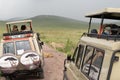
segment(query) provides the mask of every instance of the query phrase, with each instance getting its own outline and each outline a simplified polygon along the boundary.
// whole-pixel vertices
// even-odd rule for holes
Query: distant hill
[[[35,28],[46,29],[82,29],[80,28],[84,29],[88,28],[88,23],[86,22],[73,19],[64,17],[57,16],[47,15],[38,15],[40,16],[30,17],[32,18],[28,18],[26,19],[31,19],[33,21],[33,25]],[[14,18],[4,21],[0,21],[0,26],[5,26],[5,23],[9,21],[21,20],[21,18]]]
[[[44,15],[39,15],[41,16],[37,16],[30,18],[33,22],[33,26],[39,27],[42,28],[57,28],[55,29],[59,28],[58,29],[65,28],[69,29],[67,28],[71,29],[75,28],[73,29],[78,28],[76,29],[80,28],[78,29],[83,28],[89,27],[88,26],[87,22],[76,20],[68,18],[58,16]]]

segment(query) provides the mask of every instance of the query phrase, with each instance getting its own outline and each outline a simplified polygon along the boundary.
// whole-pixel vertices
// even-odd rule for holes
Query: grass
[[[56,30],[52,29],[54,30],[39,30],[39,32],[41,35],[41,40],[50,45],[54,47],[55,46],[50,44],[53,43],[53,42],[57,44],[59,44],[63,47],[60,47],[56,45],[55,48],[58,50],[66,53],[69,54],[73,53],[74,49],[76,46],[80,38],[80,36],[84,33],[82,32],[86,32],[86,30],[82,29],[84,30],[80,29],[81,30],[74,29],[68,30],[64,30],[60,29],[62,30],[58,29],[60,30]]]

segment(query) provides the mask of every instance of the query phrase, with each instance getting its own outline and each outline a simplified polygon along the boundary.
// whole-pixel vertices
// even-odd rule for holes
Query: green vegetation
[[[33,18],[31,18],[33,21],[33,25],[35,28],[33,29],[41,34],[41,40],[50,45],[54,48],[55,48],[60,51],[64,52],[68,54],[73,53],[75,47],[76,47],[78,40],[79,42],[80,36],[84,33],[82,32],[86,32],[88,27],[88,23],[86,22],[76,20],[72,19],[64,18],[65,17],[51,16],[37,16]]]
[[[39,32],[41,37],[41,40],[47,44],[50,45],[54,48],[60,51],[62,51],[68,54],[74,53],[73,52],[75,47],[76,47],[78,40],[79,42],[80,37],[84,31],[85,32],[86,32],[88,27],[88,23],[81,21],[76,20],[62,17],[54,16],[46,16],[42,15],[44,16],[38,16],[31,18],[30,18],[33,22],[33,29],[35,32]],[[2,22],[0,24],[0,34],[4,32],[5,32],[5,22]],[[2,24],[4,23],[4,25]]]

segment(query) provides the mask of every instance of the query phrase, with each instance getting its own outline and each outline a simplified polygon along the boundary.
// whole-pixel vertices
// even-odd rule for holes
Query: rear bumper
[[[6,73],[2,73],[1,76],[13,76],[16,77],[14,76],[25,75],[29,75],[39,72],[41,72],[42,74],[43,70],[42,68],[36,68],[38,69],[30,70],[18,70],[12,73],[8,74]]]

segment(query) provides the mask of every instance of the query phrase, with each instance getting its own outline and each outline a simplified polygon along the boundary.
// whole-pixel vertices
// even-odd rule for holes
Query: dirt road
[[[45,78],[42,80],[62,80],[63,76],[63,71],[64,67],[63,69],[64,65],[63,66],[64,62],[65,56],[64,54],[53,49],[45,45],[44,45],[43,49],[45,49],[43,51],[45,55],[45,67],[44,65]]]

